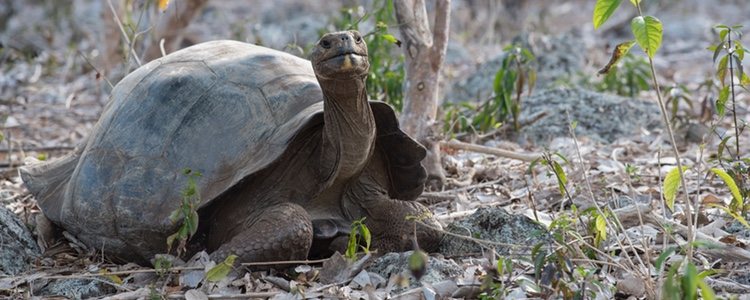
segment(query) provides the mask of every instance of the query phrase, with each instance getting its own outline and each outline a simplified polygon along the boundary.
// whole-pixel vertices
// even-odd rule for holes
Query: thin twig
[[[69,275],[58,275],[39,277],[43,279],[62,279],[79,278],[102,277],[117,275],[127,275],[139,273],[174,272],[194,270],[202,270],[206,268],[197,266],[195,267],[176,267],[165,269],[151,269],[153,268],[131,270],[100,273],[73,274]],[[257,262],[243,263],[239,264],[242,266],[255,266],[278,265],[301,264],[318,264],[326,261],[329,259],[320,259],[318,260],[304,260],[282,261]],[[22,277],[10,277],[13,278],[24,278]]]
[[[290,265],[297,264],[301,265],[305,264],[309,265],[310,264],[319,264],[325,262],[329,260],[327,257],[326,259],[310,260],[301,260],[279,261],[257,262],[242,263],[239,265],[244,266],[259,266],[280,265]]]
[[[109,6],[112,12],[114,18],[120,30],[122,35],[129,47],[130,52],[133,57],[138,65],[138,66],[142,66],[141,62],[133,48],[133,44],[131,44],[131,41],[127,34],[115,8],[114,7],[111,0],[107,0]]]
[[[524,161],[529,162],[539,159],[541,156],[541,154],[532,152],[533,153],[521,153],[495,148],[485,146],[462,142],[455,140],[451,140],[449,141],[441,141],[439,146],[450,148],[475,152],[494,155],[502,157]]]
[[[606,215],[600,205],[596,200],[591,183],[588,177],[586,168],[583,162],[584,161],[581,153],[580,148],[574,128],[569,124],[569,132],[572,136],[578,159],[580,163],[579,168],[580,166],[582,172],[589,196],[591,197],[591,201],[599,214],[603,217],[609,228],[620,229],[627,240],[632,250],[635,251],[634,244],[620,222],[616,215],[612,214],[617,226],[613,226],[609,219],[605,217]],[[625,255],[625,257],[634,269],[638,270],[629,255]],[[639,256],[636,256],[642,268],[647,270],[648,269]],[[616,241],[622,250],[626,248],[619,239],[615,238]],[[637,203],[634,204],[637,208]]]
[[[415,222],[424,227],[433,230],[437,231],[443,234],[462,239],[474,242],[483,247],[490,250],[490,248],[485,245],[493,245],[507,247],[520,248],[527,249],[531,249],[535,246],[533,245],[519,244],[505,243],[486,240],[475,238],[468,236],[462,235],[447,231],[443,229],[431,226],[421,221],[415,220]]]
[[[111,81],[107,78],[106,74],[104,74],[97,69],[93,64],[82,52],[83,51],[78,50],[78,53],[91,68],[94,69],[97,74],[106,81],[109,86],[111,90],[114,86]]]
[[[230,295],[219,294],[215,294],[207,295],[208,299],[247,299],[262,298],[264,299],[271,298],[281,293],[282,292],[249,292],[249,293]],[[187,299],[184,293],[181,294],[171,294],[166,297],[169,299]]]
[[[0,149],[0,153],[6,153],[14,151],[22,151],[26,152],[33,151],[39,152],[52,151],[63,151],[72,150],[76,148],[73,146],[46,146],[44,147],[26,147],[19,149]]]

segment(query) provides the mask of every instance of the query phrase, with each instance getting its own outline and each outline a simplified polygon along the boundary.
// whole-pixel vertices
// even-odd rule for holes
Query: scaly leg
[[[231,254],[237,255],[241,262],[254,262],[296,260],[306,259],[313,240],[313,228],[309,215],[301,206],[291,203],[284,203],[266,208],[259,214],[246,221],[247,227],[221,246],[211,254],[211,258],[219,262]]]

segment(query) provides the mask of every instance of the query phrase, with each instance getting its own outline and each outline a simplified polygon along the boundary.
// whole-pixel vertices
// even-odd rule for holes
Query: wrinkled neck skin
[[[321,174],[323,179],[328,181],[335,177],[333,184],[339,184],[359,175],[370,159],[374,148],[376,130],[374,117],[367,99],[365,87],[365,76],[353,78],[343,80],[318,78],[324,97],[324,125],[321,158]]]

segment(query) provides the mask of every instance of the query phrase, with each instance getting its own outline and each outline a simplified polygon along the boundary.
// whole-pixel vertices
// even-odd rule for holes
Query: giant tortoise
[[[364,82],[369,68],[366,44],[356,30],[325,34],[314,47],[310,61],[259,46],[233,41],[213,41],[192,46],[145,64],[127,76],[113,88],[111,100],[85,143],[67,156],[52,162],[27,166],[21,169],[22,179],[35,196],[44,215],[88,245],[118,259],[143,262],[167,250],[166,240],[180,225],[169,217],[180,205],[187,178],[181,171],[188,168],[202,172],[197,184],[202,201],[199,205],[201,246],[219,259],[233,253],[244,261],[268,261],[306,258],[314,241],[328,240],[346,231],[353,220],[364,219],[372,234],[372,247],[384,252],[411,249],[414,226],[407,215],[424,215],[427,209],[413,200],[421,194],[426,177],[421,161],[425,156],[424,148],[400,130],[394,111],[387,103],[368,101]],[[433,249],[439,243],[439,232],[432,230],[420,230],[416,237],[423,249]],[[426,223],[438,225],[428,218]]]

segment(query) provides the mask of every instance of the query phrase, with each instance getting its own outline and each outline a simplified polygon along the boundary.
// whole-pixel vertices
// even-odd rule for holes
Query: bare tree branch
[[[433,69],[439,70],[445,60],[445,55],[447,51],[450,25],[450,20],[449,16],[450,12],[450,0],[437,0],[436,6],[435,19],[433,31],[433,36],[434,44],[432,48],[433,52],[432,55],[434,59]]]
[[[449,32],[450,0],[437,0],[434,27],[434,32],[430,29],[428,16],[424,0],[404,0],[394,2],[396,16],[403,41],[405,46],[406,76],[404,107],[401,117],[401,124],[404,131],[414,137],[428,149],[428,155],[424,162],[425,168],[430,176],[445,179],[440,162],[440,149],[431,130],[436,121],[439,102],[438,94],[440,71],[444,61]]]

